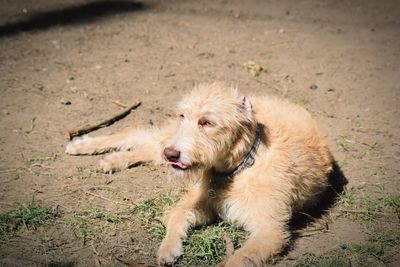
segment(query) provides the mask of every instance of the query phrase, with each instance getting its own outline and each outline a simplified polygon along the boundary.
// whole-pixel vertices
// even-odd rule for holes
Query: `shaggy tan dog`
[[[86,137],[75,139],[67,145],[66,152],[70,154],[90,154],[104,152],[110,150],[121,150],[105,157],[100,163],[105,172],[122,169],[140,161],[166,162],[178,173],[191,179],[192,185],[188,192],[168,216],[166,235],[158,251],[159,264],[163,265],[175,262],[182,253],[182,241],[186,236],[189,228],[198,225],[210,223],[220,218],[243,227],[248,233],[247,242],[224,262],[223,266],[262,266],[283,249],[289,238],[287,224],[293,212],[317,201],[320,194],[328,186],[328,176],[332,169],[333,159],[323,135],[319,130],[308,112],[299,106],[271,97],[255,97],[250,100],[239,96],[237,91],[222,84],[200,85],[178,105],[178,114],[176,120],[169,122],[164,128],[135,129],[109,136],[95,137]]]

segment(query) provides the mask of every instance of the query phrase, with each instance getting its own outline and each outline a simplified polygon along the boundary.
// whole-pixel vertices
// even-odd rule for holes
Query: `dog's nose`
[[[171,146],[164,148],[164,154],[168,160],[172,161],[176,161],[179,160],[180,155],[180,151],[176,150],[175,147]]]

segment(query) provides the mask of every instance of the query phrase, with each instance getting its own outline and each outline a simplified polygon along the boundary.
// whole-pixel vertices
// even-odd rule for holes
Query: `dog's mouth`
[[[189,167],[190,166],[180,161],[168,161],[168,165],[169,163],[174,169],[183,170],[187,170]]]

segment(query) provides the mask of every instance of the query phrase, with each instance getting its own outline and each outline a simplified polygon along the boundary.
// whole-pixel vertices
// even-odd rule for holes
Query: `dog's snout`
[[[172,161],[176,161],[179,160],[180,155],[180,151],[176,150],[176,148],[172,146],[171,146],[164,148],[164,154],[168,160]]]

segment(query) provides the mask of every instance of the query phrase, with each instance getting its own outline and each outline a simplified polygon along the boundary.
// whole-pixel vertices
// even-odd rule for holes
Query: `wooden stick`
[[[31,128],[28,130],[24,132],[28,134],[30,133],[34,130],[35,126],[35,123],[36,117],[33,117],[31,121]]]
[[[106,127],[123,118],[128,115],[131,111],[131,110],[135,109],[141,105],[141,104],[140,100],[133,105],[115,114],[115,115],[108,119],[100,121],[97,123],[91,125],[87,125],[82,127],[69,129],[64,135],[65,139],[70,140],[72,140],[73,137],[80,136],[87,133],[94,131],[101,128]]]
[[[112,103],[122,108],[126,108],[128,106],[122,103],[117,100],[113,100]]]
[[[29,166],[34,167],[40,167],[48,169],[56,169],[54,167],[48,166],[38,163],[34,163]]]
[[[101,196],[102,195],[98,195],[90,192],[86,190],[81,190],[85,193],[91,195],[95,197],[100,198],[104,200],[112,202],[118,204],[128,206],[132,206],[132,204],[125,203],[123,202],[115,201],[109,198]]]
[[[228,234],[229,233],[223,232],[223,234],[222,236],[226,244],[226,255],[224,259],[218,264],[217,263],[216,267],[224,267],[226,263],[227,262],[229,257],[233,255],[234,251],[234,246],[232,241]]]

